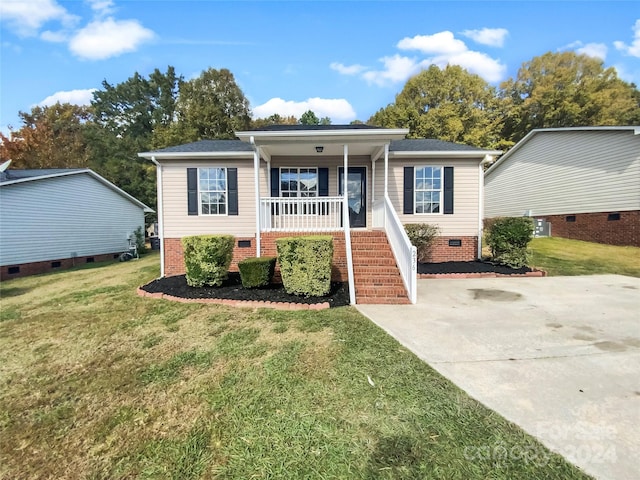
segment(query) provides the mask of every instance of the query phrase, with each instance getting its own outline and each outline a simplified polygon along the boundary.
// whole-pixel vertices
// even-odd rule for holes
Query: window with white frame
[[[280,168],[280,192],[282,197],[318,197],[318,173],[317,168]]]
[[[223,215],[227,214],[227,175],[226,168],[198,168],[198,177],[200,214],[205,215]]]
[[[430,213],[441,213],[443,168],[430,166],[417,166],[415,169],[415,214]]]

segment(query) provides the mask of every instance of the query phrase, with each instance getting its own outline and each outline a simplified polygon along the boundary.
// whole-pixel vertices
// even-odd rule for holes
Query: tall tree
[[[152,149],[155,145],[155,132],[163,128],[168,128],[174,120],[178,91],[183,79],[175,73],[175,69],[169,65],[165,73],[156,69],[146,78],[137,72],[125,81],[115,85],[103,80],[102,89],[95,92],[92,107],[94,114],[94,121],[88,126],[87,133],[92,168],[118,186],[148,205],[154,207],[156,202],[155,168],[151,163],[139,158],[138,152]]]
[[[242,91],[236,83],[233,74],[227,69],[218,70],[211,68],[202,72],[198,77],[183,83],[180,87],[178,99],[176,104],[175,121],[167,128],[160,129],[156,137],[156,144],[165,146],[205,139],[230,139],[235,138],[235,131],[248,129],[251,121],[249,103]]]
[[[320,120],[312,110],[307,110],[309,111],[304,112],[300,118],[299,122],[303,125],[318,125],[320,124]]]
[[[640,107],[638,91],[636,87],[619,79],[614,68],[604,68],[602,60],[572,52],[549,52],[522,64],[516,79],[510,79],[501,85],[501,95],[506,103],[506,116],[504,122],[504,136],[516,143],[534,128],[637,124],[640,120]]]
[[[258,118],[251,121],[251,128],[254,129],[262,128],[271,125],[295,125],[299,123],[298,119],[294,116],[284,117],[278,114],[272,114],[271,116],[264,118]]]
[[[395,102],[375,113],[367,123],[392,128],[410,128],[409,138],[431,138],[483,147],[501,147],[500,130],[501,105],[494,88],[477,75],[470,73],[458,66],[448,66],[442,69],[432,64],[428,69],[424,70],[408,80],[403,89],[396,97]]]
[[[57,103],[55,105],[43,107],[37,106],[32,108],[31,112],[18,112],[22,122],[22,126],[7,137],[0,132],[0,156],[3,160],[12,159],[12,168],[65,168],[88,167],[89,157],[87,151],[87,141],[85,136],[86,124],[90,117],[88,107]]]

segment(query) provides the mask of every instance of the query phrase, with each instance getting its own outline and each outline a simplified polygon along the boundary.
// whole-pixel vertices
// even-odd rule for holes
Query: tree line
[[[235,131],[257,128],[272,124],[331,124],[329,117],[319,118],[309,110],[300,117],[275,115],[252,120],[249,102],[229,70],[209,68],[188,82],[170,66],[164,72],[156,69],[146,77],[137,73],[115,86],[104,79],[88,107],[61,103],[45,107],[36,106],[29,112],[18,112],[22,125],[6,136],[0,132],[0,159],[12,159],[12,168],[90,168],[151,207],[156,207],[155,166],[137,157],[137,153],[204,139],[233,139]],[[634,84],[620,80],[614,68],[605,68],[601,60],[571,52],[545,53],[523,64],[517,75],[496,87],[458,66],[448,66],[442,69],[433,65],[408,80],[393,102],[379,110],[364,123],[387,128],[409,128],[409,138],[433,138],[485,148],[507,149],[535,128],[605,125],[640,125],[640,92]]]

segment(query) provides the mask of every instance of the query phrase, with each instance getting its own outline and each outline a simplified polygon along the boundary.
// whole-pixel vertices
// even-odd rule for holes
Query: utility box
[[[535,219],[534,237],[551,237],[551,224],[543,219]]]

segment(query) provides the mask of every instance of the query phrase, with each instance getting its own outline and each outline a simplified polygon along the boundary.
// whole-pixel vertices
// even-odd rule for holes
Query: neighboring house
[[[66,268],[76,265],[113,259],[128,248],[129,238],[138,227],[144,228],[144,213],[154,211],[89,169],[42,169],[38,170],[9,170],[0,173],[0,276],[1,280]]]
[[[610,127],[582,127],[533,130],[485,172],[485,218],[527,215],[550,222],[552,236],[569,238],[608,244],[640,246],[640,126],[614,126]]]
[[[408,129],[386,129],[362,125],[333,125],[325,126],[281,125],[253,131],[236,132],[238,140],[205,140],[138,155],[156,163],[158,179],[158,213],[162,276],[184,274],[181,237],[200,234],[231,234],[237,238],[232,269],[240,259],[250,256],[275,254],[274,240],[279,237],[320,232],[333,235],[335,248],[333,266],[333,279],[350,282],[351,303],[402,302],[415,301],[416,261],[403,229],[405,223],[431,223],[439,226],[441,235],[434,248],[433,261],[472,260],[479,255],[482,220],[482,164],[500,153],[436,140],[405,140]],[[348,203],[344,202],[343,189],[345,168]]]

